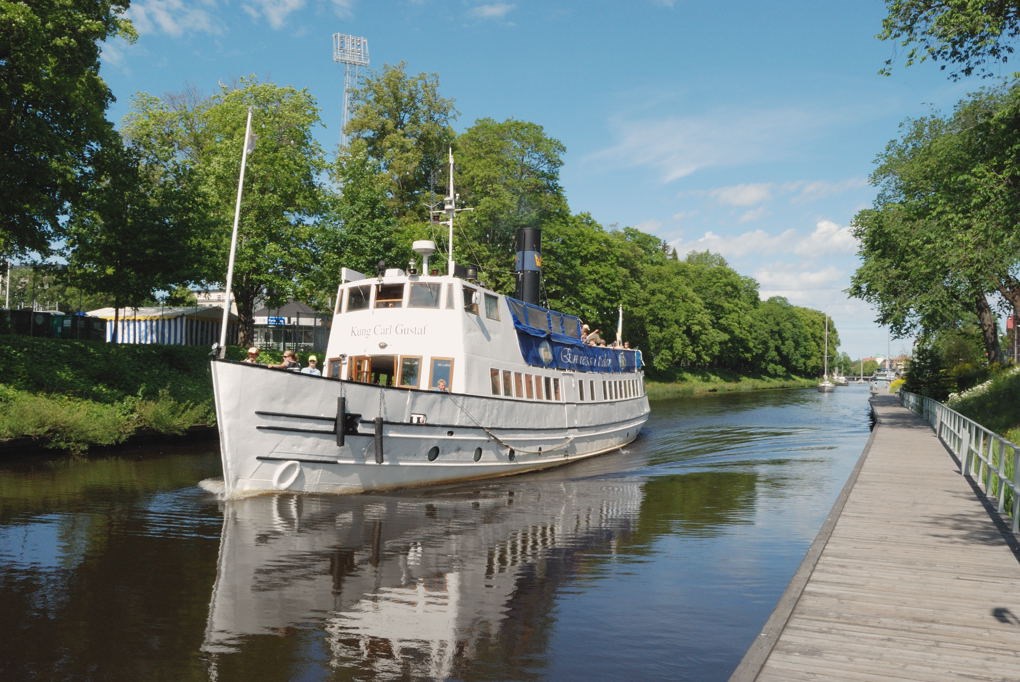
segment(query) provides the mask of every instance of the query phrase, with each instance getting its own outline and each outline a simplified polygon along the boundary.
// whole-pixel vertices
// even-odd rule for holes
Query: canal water
[[[726,680],[761,629],[804,555],[866,444],[870,427],[867,387],[851,385],[826,394],[807,389],[656,402],[642,438],[624,451],[543,474],[402,494],[329,497],[274,495],[225,504],[199,483],[218,474],[216,442],[90,460],[0,461],[0,679],[103,680]]]

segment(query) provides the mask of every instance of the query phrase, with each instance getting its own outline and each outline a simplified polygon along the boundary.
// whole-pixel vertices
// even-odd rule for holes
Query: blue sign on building
[[[281,316],[271,316],[267,318],[267,322],[269,326],[285,326],[286,322],[286,318]]]

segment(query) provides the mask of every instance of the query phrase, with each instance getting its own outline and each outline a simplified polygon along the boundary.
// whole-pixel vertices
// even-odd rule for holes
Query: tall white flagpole
[[[622,304],[620,304],[618,310],[618,323],[616,331],[616,342],[618,346],[622,346],[622,339],[623,319]]]
[[[235,260],[239,220],[247,155],[251,144],[251,129],[252,111],[250,107],[248,111],[237,194],[229,254],[227,276],[225,284],[224,306],[219,346],[219,358],[224,358],[231,305],[233,272]]]
[[[454,217],[456,213],[456,196],[454,186],[454,158],[452,152],[452,147],[448,148],[449,162],[448,195],[446,198],[445,208],[448,216],[448,225],[449,229],[448,236],[448,276],[453,276],[455,268],[454,253]]]

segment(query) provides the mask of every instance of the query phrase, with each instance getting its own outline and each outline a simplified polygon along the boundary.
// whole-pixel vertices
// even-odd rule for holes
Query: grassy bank
[[[817,384],[817,379],[808,379],[791,376],[773,378],[745,377],[733,374],[725,373],[700,372],[682,375],[676,382],[666,383],[650,381],[646,382],[646,389],[650,400],[656,400],[716,393],[749,392],[753,391],[812,387]]]
[[[120,444],[139,434],[181,435],[193,427],[215,424],[207,349],[176,346],[109,345],[105,343],[0,335],[0,415],[0,440],[79,453],[92,447]]]
[[[988,381],[961,393],[951,395],[946,404],[953,409],[985,427],[1003,436],[1015,444],[1020,444],[1020,368],[1011,368],[999,372]]]

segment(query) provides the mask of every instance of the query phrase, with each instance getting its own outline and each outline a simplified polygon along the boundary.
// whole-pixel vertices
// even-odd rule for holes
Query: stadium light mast
[[[335,33],[333,37],[333,62],[344,63],[344,86],[341,116],[340,145],[344,149],[347,145],[346,127],[350,116],[350,94],[359,77],[359,67],[369,65],[369,54],[367,38],[347,34]]]

